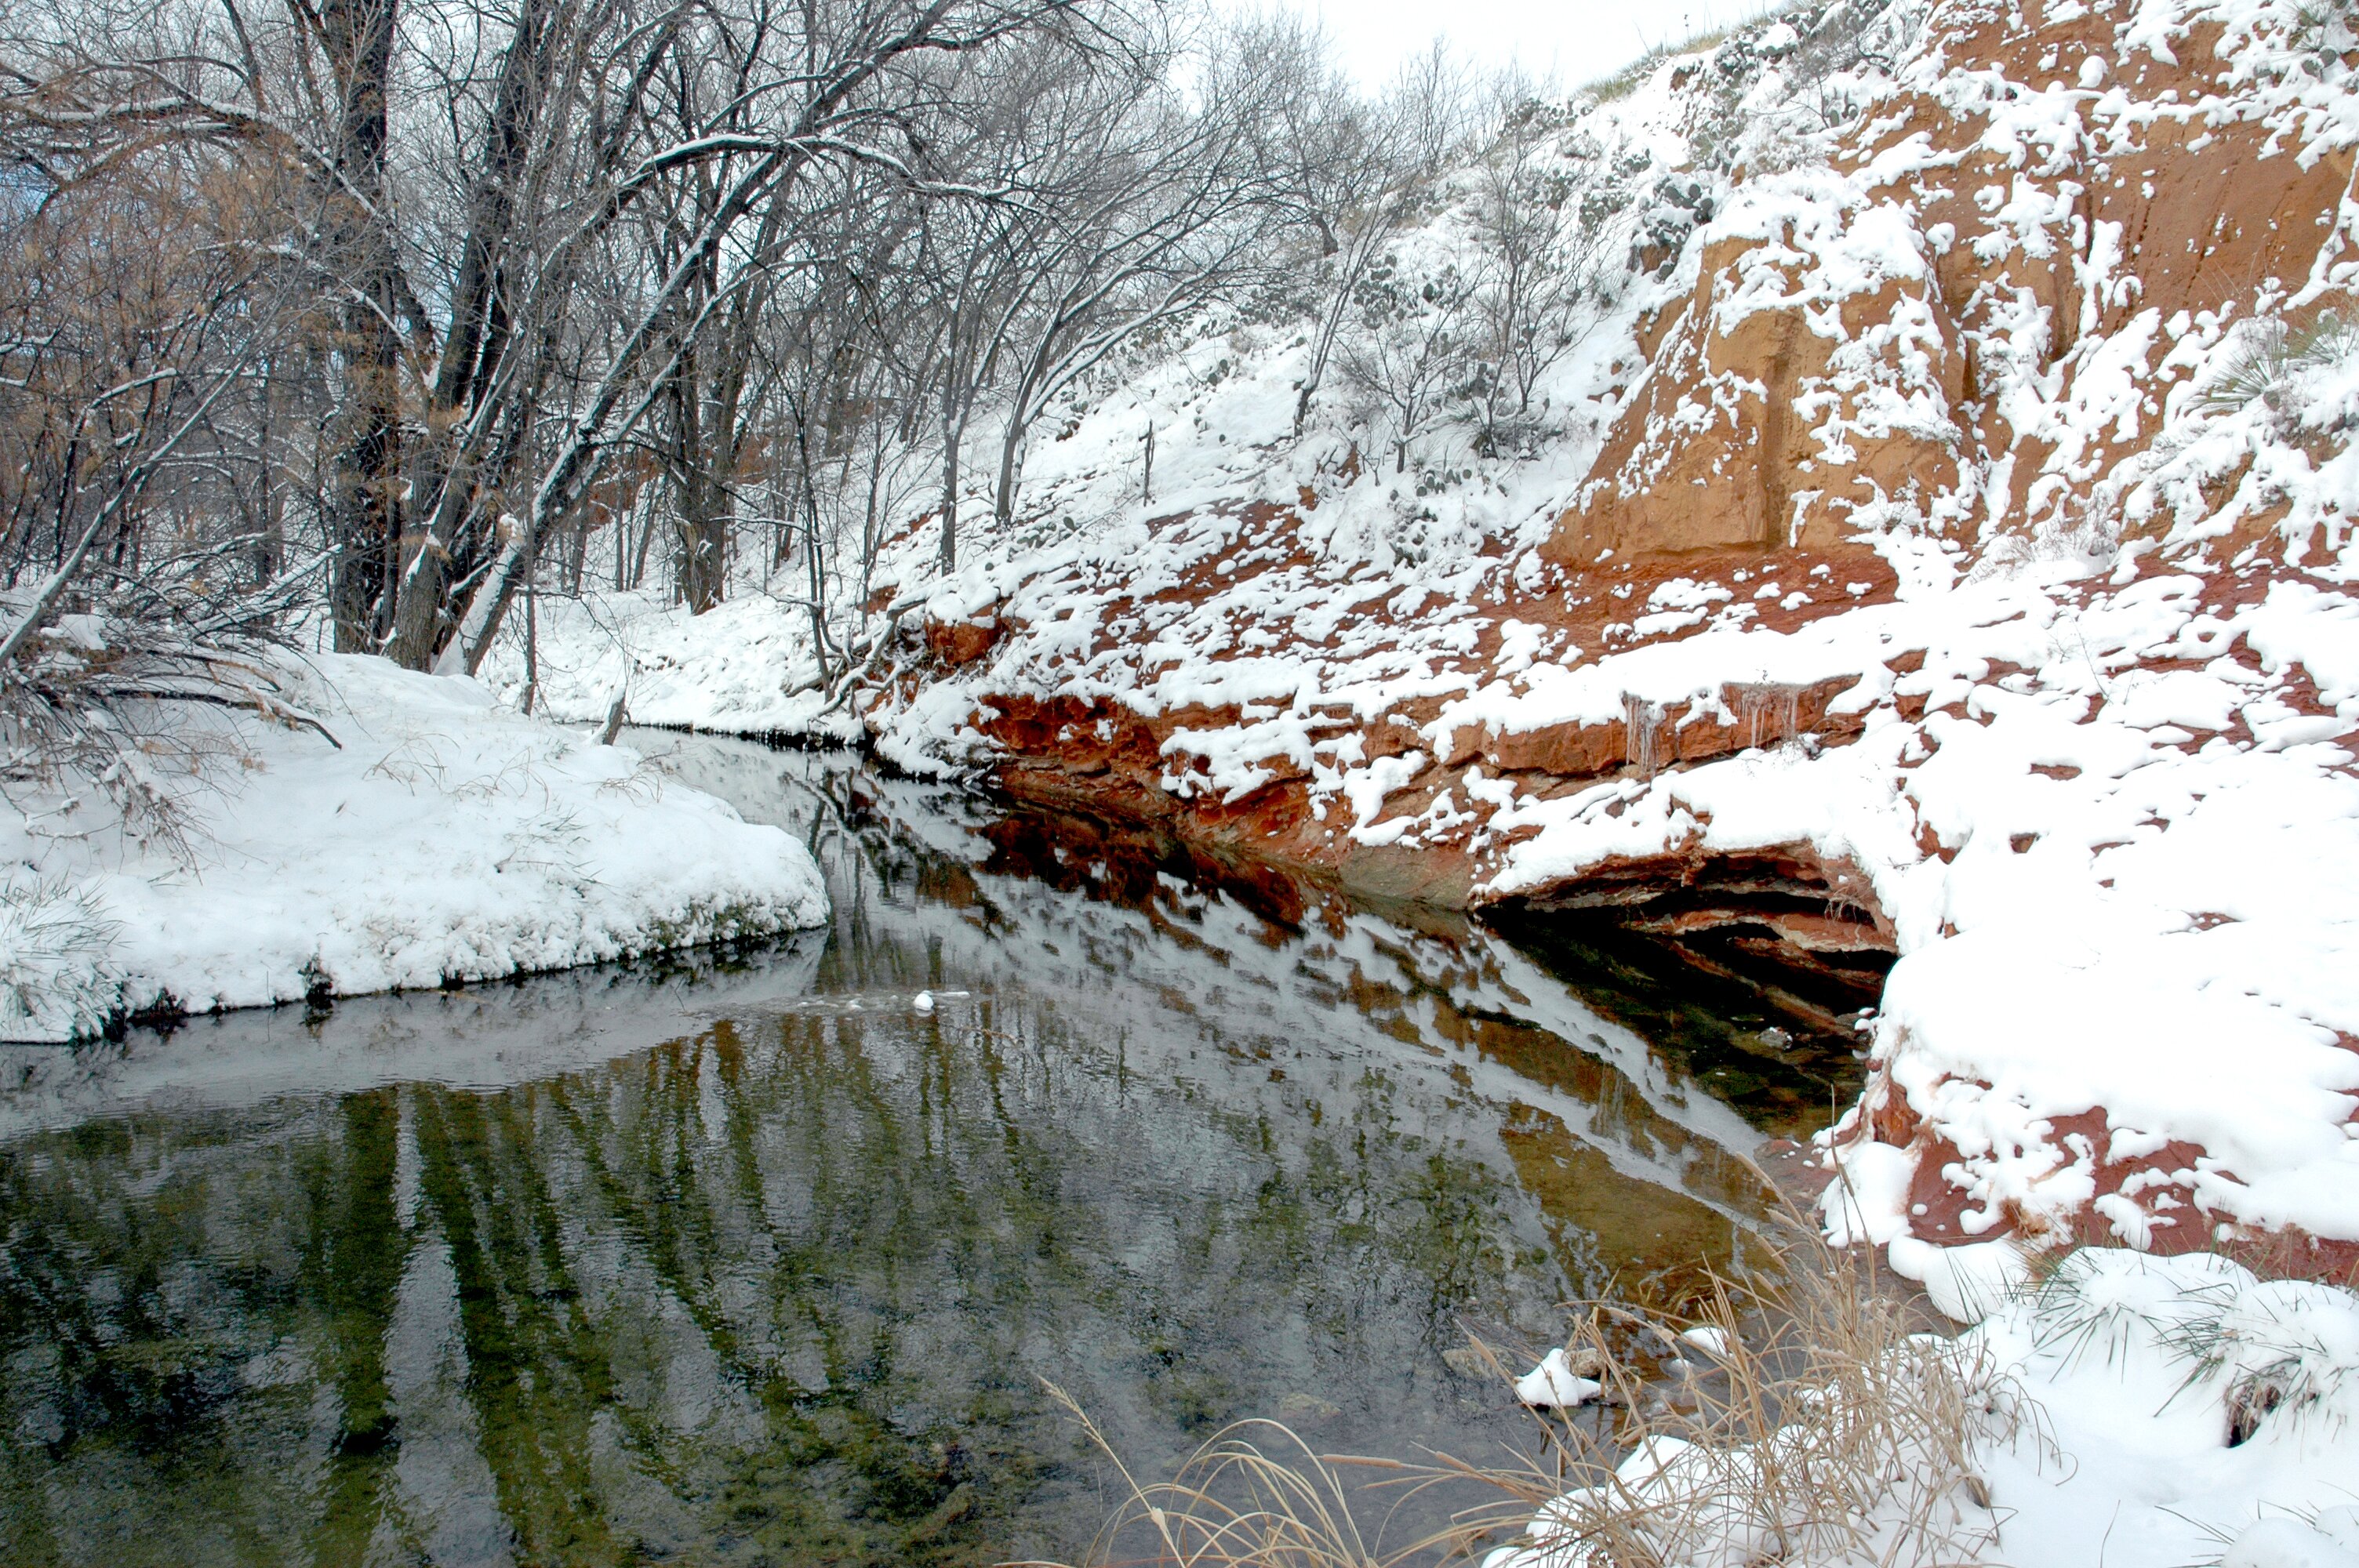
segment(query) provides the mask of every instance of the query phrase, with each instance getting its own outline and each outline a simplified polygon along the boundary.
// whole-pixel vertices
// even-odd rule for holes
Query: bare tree
[[[1245,33],[1213,53],[1190,103],[1172,90],[1166,60],[1134,57],[1130,70],[1082,77],[1087,91],[1058,104],[1063,113],[1026,127],[1037,146],[1027,191],[1047,216],[1035,229],[1007,332],[1010,366],[994,507],[1000,524],[1011,521],[1023,444],[1038,415],[1137,336],[1237,291],[1246,277],[1261,269],[1264,246],[1278,213],[1277,183],[1259,129],[1274,105],[1291,101],[1299,86],[1291,57],[1260,55]]]
[[[1318,237],[1321,290],[1308,364],[1297,398],[1294,429],[1299,434],[1331,367],[1338,338],[1356,310],[1364,311],[1364,286],[1394,238],[1422,211],[1430,182],[1458,148],[1465,133],[1468,98],[1463,77],[1440,42],[1408,63],[1384,98],[1365,103],[1325,61],[1323,40],[1293,17],[1276,16],[1259,21],[1245,43],[1286,65],[1280,69],[1304,84],[1299,92],[1278,98],[1268,131],[1271,164],[1283,174],[1283,189],[1293,210]]]
[[[169,712],[190,701],[274,708],[273,685],[240,650],[279,635],[287,611],[311,589],[312,565],[256,581],[249,568],[255,536],[239,531],[246,432],[239,427],[268,358],[282,351],[294,329],[273,281],[284,281],[267,233],[248,228],[255,196],[204,148],[183,148],[172,157],[120,163],[71,184],[48,183],[38,171],[0,195],[0,789],[49,784],[70,771],[113,799],[135,829],[173,835],[172,794],[161,784],[189,744]]]
[[[1298,431],[1336,364],[1404,470],[1447,416],[1504,450],[1546,411],[1546,380],[1577,330],[1584,186],[1540,114],[1501,116],[1484,161],[1445,180],[1473,123],[1460,73],[1437,50],[1375,100],[1353,92],[1312,28],[1263,16],[1223,21],[1192,0],[20,0],[0,25],[0,216],[38,290],[0,280],[8,473],[0,474],[14,653],[27,656],[76,606],[162,602],[279,595],[285,624],[421,669],[477,668],[517,596],[666,581],[692,613],[749,582],[807,611],[817,681],[836,696],[886,647],[867,616],[869,572],[929,490],[945,570],[985,489],[984,548],[1016,521],[1027,446],[1046,412],[1081,406],[1193,332],[1293,308],[1310,325]],[[1411,232],[1455,200],[1461,246]],[[144,253],[125,239],[161,220],[179,227]]]
[[[692,163],[709,168],[716,196],[700,204],[679,251],[546,460],[530,501],[471,600],[439,667],[477,667],[529,567],[540,536],[572,507],[624,436],[638,427],[663,386],[726,306],[763,275],[762,256],[732,265],[695,316],[682,322],[679,308],[747,227],[814,161],[847,157],[904,173],[919,189],[969,198],[990,193],[923,180],[908,157],[907,123],[888,94],[902,62],[917,56],[971,52],[1071,9],[1071,0],[859,0],[836,12],[813,5],[801,11],[802,28],[780,41],[777,75],[752,76],[738,101],[761,104],[767,112],[748,130],[712,126],[654,153],[618,185],[601,211],[618,210],[667,168]]]
[[[1542,384],[1595,323],[1596,312],[1590,308],[1607,241],[1590,159],[1563,142],[1570,115],[1542,100],[1529,85],[1511,76],[1495,86],[1495,134],[1473,168],[1470,221],[1474,369],[1464,416],[1474,431],[1475,451],[1485,458],[1527,455],[1543,433],[1548,409]]]
[[[1369,422],[1379,426],[1394,451],[1396,473],[1405,472],[1414,446],[1440,423],[1453,395],[1462,391],[1473,364],[1468,345],[1473,288],[1452,257],[1426,273],[1408,268],[1397,252],[1389,252],[1371,264],[1354,292],[1355,330],[1343,341],[1338,362]]]

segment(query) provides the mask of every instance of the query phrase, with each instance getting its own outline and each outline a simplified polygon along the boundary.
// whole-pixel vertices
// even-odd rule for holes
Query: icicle
[[[1732,689],[1736,714],[1747,726],[1747,746],[1757,749],[1764,744],[1764,717],[1774,714],[1767,741],[1772,745],[1795,738],[1799,732],[1799,705],[1803,687],[1788,683],[1733,683]]]
[[[1625,712],[1626,761],[1636,767],[1642,778],[1653,778],[1658,767],[1657,741],[1664,713],[1663,706],[1625,693],[1623,697]]]

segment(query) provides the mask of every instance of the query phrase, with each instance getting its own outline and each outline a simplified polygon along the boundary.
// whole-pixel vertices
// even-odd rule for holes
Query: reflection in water
[[[872,778],[844,761],[652,736],[676,769],[810,838],[836,893],[834,928],[749,954],[212,1021],[80,1052],[11,1050],[0,1064],[0,1550],[10,1563],[972,1563],[1074,1547],[1100,1517],[1099,1473],[1040,1392],[1044,1378],[1068,1387],[1149,1470],[1234,1417],[1277,1413],[1335,1451],[1490,1453],[1518,1432],[1496,1389],[1458,1379],[1440,1359],[1466,1324],[1544,1339],[1563,1298],[1725,1255],[1762,1201],[1738,1161],[1763,1127],[1700,1091],[1682,1067],[1503,943],[1448,921],[1392,921],[1080,822],[989,821],[952,795]]]

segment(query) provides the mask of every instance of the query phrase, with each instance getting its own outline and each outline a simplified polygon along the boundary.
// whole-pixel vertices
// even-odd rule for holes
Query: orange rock
[[[971,665],[984,658],[1000,637],[1002,627],[995,617],[949,622],[928,620],[925,626],[926,642],[930,652],[944,664],[954,668]]]

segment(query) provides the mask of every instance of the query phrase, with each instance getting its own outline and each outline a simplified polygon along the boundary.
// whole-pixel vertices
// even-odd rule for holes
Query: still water
[[[1499,1387],[1451,1367],[1468,1328],[1522,1349],[1551,1342],[1569,1298],[1672,1291],[1758,1226],[1765,1200],[1733,1155],[1823,1116],[1843,1054],[1765,1046],[1743,996],[1667,980],[1609,941],[1528,952],[1449,918],[1363,909],[1276,879],[1244,877],[1081,820],[1002,816],[951,792],[875,777],[848,759],[646,734],[669,768],[803,837],[830,876],[833,925],[752,952],[211,1020],[81,1050],[0,1049],[0,1563],[31,1564],[959,1564],[1081,1550],[1102,1516],[1111,1478],[1045,1390],[1068,1390],[1142,1472],[1159,1476],[1226,1421],[1276,1415],[1328,1453],[1494,1458],[1529,1434]]]

